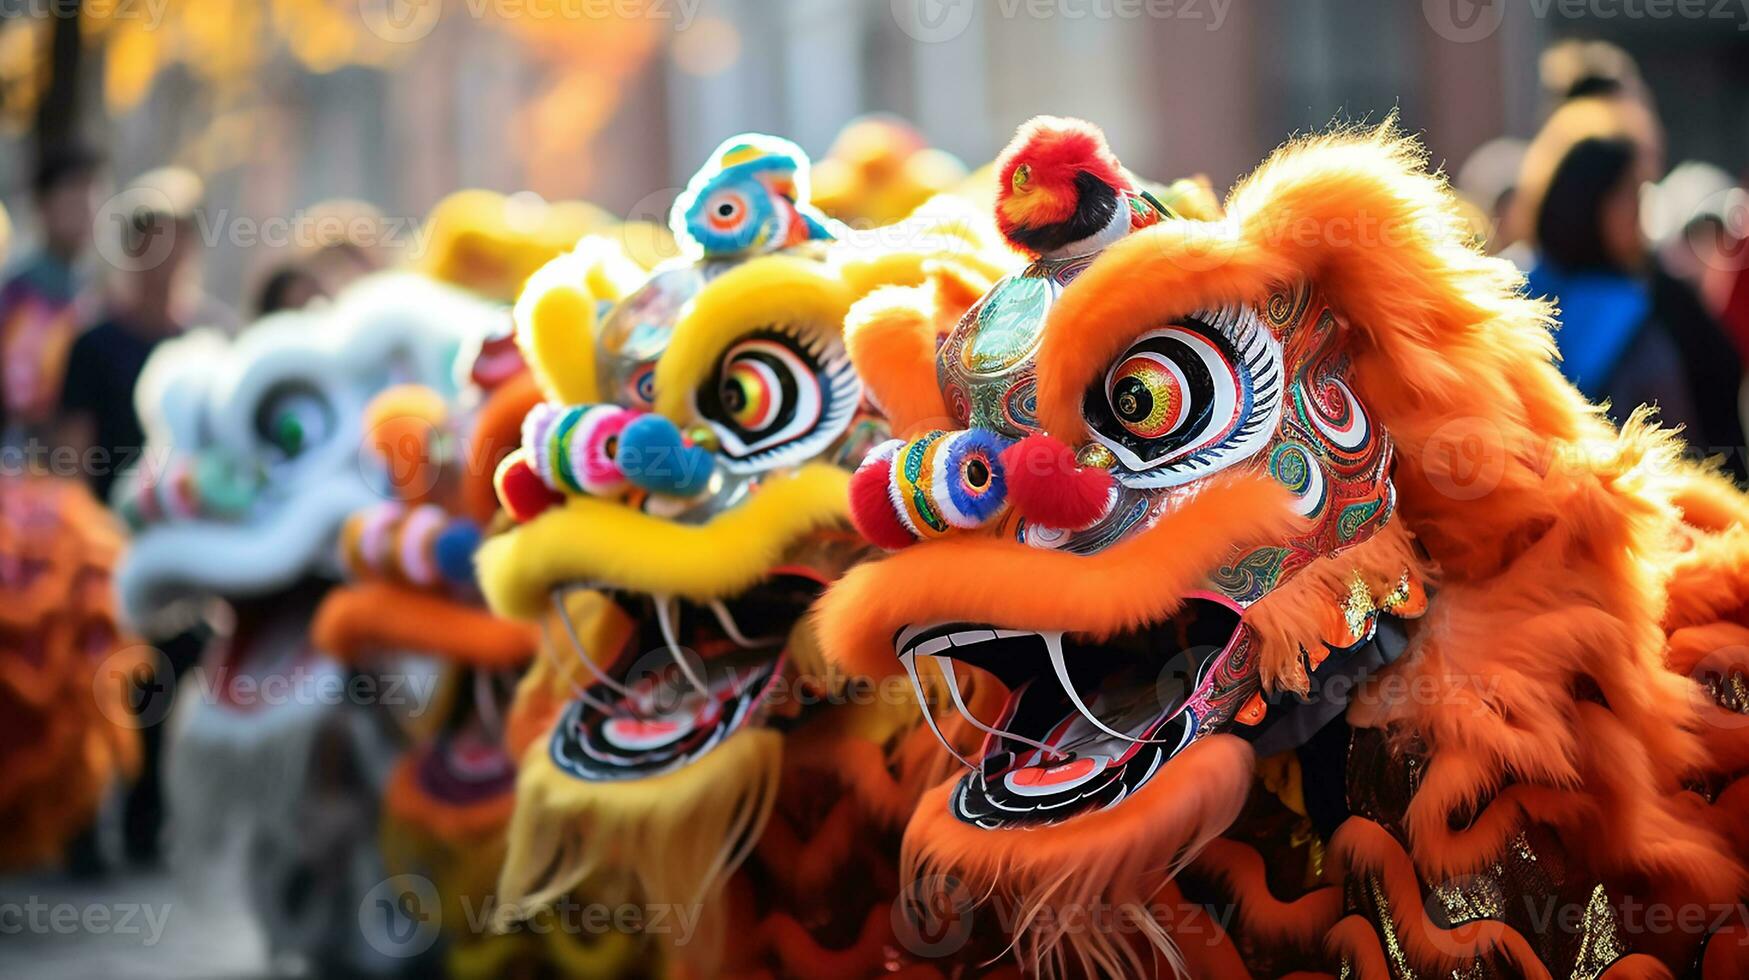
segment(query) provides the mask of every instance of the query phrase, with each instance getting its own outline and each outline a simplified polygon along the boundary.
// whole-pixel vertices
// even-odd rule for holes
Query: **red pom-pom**
[[[499,500],[507,514],[518,523],[531,520],[550,507],[563,501],[564,497],[541,480],[522,451],[505,456],[494,474],[494,482]]]
[[[858,532],[870,542],[886,550],[898,550],[915,542],[916,538],[900,519],[894,510],[888,491],[892,464],[890,459],[881,459],[865,464],[853,475],[850,486],[850,510],[852,523]]]
[[[1110,473],[1102,468],[1078,466],[1069,447],[1052,436],[1034,435],[1020,440],[1003,452],[1001,457],[1010,505],[1028,520],[1047,527],[1065,530],[1079,530],[1096,522],[1106,511],[1114,481]]]

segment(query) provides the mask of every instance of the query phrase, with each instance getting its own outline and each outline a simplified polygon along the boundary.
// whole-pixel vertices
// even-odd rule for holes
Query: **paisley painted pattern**
[[[1241,604],[1254,603],[1297,569],[1367,539],[1391,519],[1396,498],[1389,476],[1394,449],[1387,435],[1376,429],[1349,385],[1353,365],[1340,347],[1342,323],[1305,283],[1273,293],[1263,306],[1264,322],[1281,337],[1289,379],[1285,394],[1287,408],[1267,457],[1267,472],[1296,496],[1296,511],[1315,522],[1309,531],[1281,546],[1265,546],[1237,556],[1216,572],[1211,584]]]

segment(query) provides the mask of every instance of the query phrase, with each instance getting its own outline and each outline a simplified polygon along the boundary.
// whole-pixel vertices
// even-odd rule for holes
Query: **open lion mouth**
[[[951,807],[958,819],[988,829],[1032,827],[1061,822],[1079,814],[1115,806],[1142,787],[1170,757],[1212,726],[1230,718],[1256,688],[1243,667],[1250,650],[1237,608],[1214,597],[1197,596],[1168,620],[1099,640],[1072,633],[1006,629],[983,624],[951,623],[905,627],[894,638],[894,648],[925,703],[944,699],[985,738],[976,759],[959,758],[970,769],[953,792]],[[1008,693],[993,717],[979,718],[967,695],[981,675],[995,679]],[[973,669],[970,686],[955,668],[956,663]]]
[[[738,731],[763,721],[769,693],[785,673],[790,632],[823,589],[823,583],[804,574],[776,573],[737,598],[706,603],[609,590],[607,596],[636,626],[615,656],[590,657],[565,609],[564,596],[584,584],[555,590],[553,606],[592,683],[578,688],[558,719],[551,742],[552,757],[561,768],[580,779],[595,781],[642,779],[679,769],[709,752]]]

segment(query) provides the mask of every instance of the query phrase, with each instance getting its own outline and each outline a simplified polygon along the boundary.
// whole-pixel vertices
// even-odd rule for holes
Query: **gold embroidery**
[[[1367,875],[1367,884],[1375,909],[1375,923],[1379,931],[1395,977],[1411,980],[1416,976],[1408,961],[1396,931],[1396,926],[1390,912],[1390,904],[1377,875]]]
[[[1583,919],[1580,944],[1571,975],[1572,980],[1591,980],[1602,975],[1609,966],[1628,952],[1621,937],[1614,909],[1610,905],[1604,885],[1598,884],[1592,891]]]
[[[1365,635],[1369,619],[1378,609],[1370,590],[1361,575],[1357,572],[1351,582],[1342,606],[1345,623],[1351,637],[1358,639]]]

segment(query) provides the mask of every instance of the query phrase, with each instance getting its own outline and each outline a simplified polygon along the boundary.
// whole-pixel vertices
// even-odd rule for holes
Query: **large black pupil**
[[[734,205],[727,203],[719,204],[718,212],[720,216],[727,217],[733,214],[734,210]]]
[[[745,392],[739,384],[732,381],[725,381],[721,387],[721,398],[724,408],[732,413],[737,412],[745,407],[746,399]]]
[[[989,471],[983,460],[974,458],[967,463],[966,472],[968,483],[975,488],[982,488],[987,483],[989,476]]]
[[[1133,377],[1128,377],[1119,381],[1114,388],[1113,397],[1113,405],[1119,417],[1125,421],[1136,422],[1148,417],[1153,408],[1153,396],[1140,379]]]

